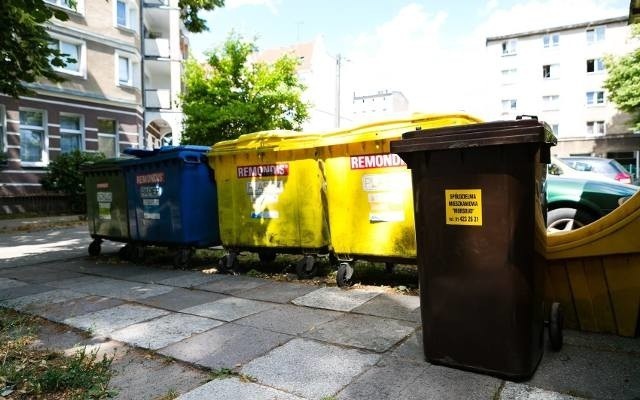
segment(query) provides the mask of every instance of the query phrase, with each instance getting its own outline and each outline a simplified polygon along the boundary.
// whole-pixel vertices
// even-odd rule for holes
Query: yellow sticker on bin
[[[457,189],[453,190],[445,189],[445,216],[447,225],[465,225],[482,226],[482,196],[481,189]]]

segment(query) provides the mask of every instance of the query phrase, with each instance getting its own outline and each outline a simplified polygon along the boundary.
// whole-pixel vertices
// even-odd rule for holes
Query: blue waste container
[[[138,262],[144,258],[144,246],[161,246],[175,249],[174,266],[183,268],[188,265],[195,248],[203,248],[215,246],[220,244],[216,187],[213,172],[207,164],[206,154],[211,148],[203,146],[166,146],[159,149],[149,150],[132,149],[124,151],[140,157],[126,162],[124,167],[126,184],[128,188],[129,227],[132,244],[131,257]]]

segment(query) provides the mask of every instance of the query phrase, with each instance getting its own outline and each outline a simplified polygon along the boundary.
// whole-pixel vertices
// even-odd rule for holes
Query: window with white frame
[[[603,26],[597,26],[599,27],[590,28],[586,30],[587,39],[587,43],[590,44],[595,44],[593,43],[604,41],[605,37],[605,27]]]
[[[603,72],[605,69],[604,59],[602,58],[596,58],[594,59],[588,59],[586,62],[586,72],[589,73]]]
[[[86,58],[85,56],[86,46],[85,42],[78,40],[67,38],[57,37],[53,37],[49,47],[56,49],[66,57],[68,57],[73,60],[66,60],[66,65],[61,67],[53,66],[56,71],[78,76],[84,76],[86,71],[85,62]]]
[[[76,150],[83,150],[83,120],[82,116],[76,115],[60,115],[60,148],[62,153],[67,153]]]
[[[515,39],[512,39],[504,41],[501,43],[502,55],[504,56],[517,54],[517,40]]]
[[[45,0],[45,2],[56,6],[80,13],[84,12],[84,0],[75,0],[75,2],[74,6],[72,6],[72,2],[69,0]]]
[[[555,47],[559,46],[559,34],[551,34],[547,35],[543,35],[543,44],[544,48]]]
[[[115,65],[116,73],[116,84],[120,86],[124,86],[139,87],[139,83],[140,79],[139,75],[140,71],[140,65],[138,61],[134,56],[124,53],[119,53],[117,52],[115,56],[116,66]]]
[[[559,95],[546,95],[542,97],[543,109],[543,110],[547,111],[551,110],[555,110],[559,109]]]
[[[509,69],[505,69],[501,70],[502,83],[503,85],[512,84],[516,81],[517,69],[515,68],[507,68]]]
[[[117,0],[115,3],[115,24],[117,27],[124,28],[132,30],[137,31],[138,25],[138,10],[134,1],[130,0]]]
[[[552,123],[551,126],[553,132],[555,136],[558,136],[559,134],[559,124],[557,123]]]
[[[605,103],[605,98],[604,91],[590,91],[586,92],[586,104],[589,105],[601,105]]]
[[[117,124],[115,120],[111,119],[104,119],[98,118],[98,151],[102,153],[107,157],[115,157],[118,155],[117,146]]]
[[[502,110],[503,114],[505,114],[513,112],[517,109],[517,100],[515,99],[504,99],[506,100],[502,100]]]
[[[605,134],[605,122],[603,121],[588,121],[586,124],[586,134],[589,136],[600,136]]]
[[[559,68],[560,68],[559,64],[549,64],[547,65],[543,65],[543,69],[542,67],[543,73],[543,79],[554,79],[559,77]]]
[[[46,143],[46,119],[45,112],[41,110],[20,110],[20,159],[22,164],[38,166],[43,165],[47,162]]]

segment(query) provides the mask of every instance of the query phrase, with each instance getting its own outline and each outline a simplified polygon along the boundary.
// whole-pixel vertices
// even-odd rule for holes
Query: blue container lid
[[[210,146],[180,145],[182,146],[163,146],[159,149],[145,150],[147,149],[129,148],[124,150],[124,153],[138,157],[138,158],[130,160],[127,166],[143,164],[150,162],[154,162],[168,160],[178,158],[182,159],[187,162],[205,162],[206,153],[210,151]]]

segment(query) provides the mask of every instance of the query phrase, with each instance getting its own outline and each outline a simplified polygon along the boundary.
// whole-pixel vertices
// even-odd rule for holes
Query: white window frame
[[[20,141],[20,148],[22,145],[22,131],[23,127],[27,129],[38,130],[42,131],[42,138],[41,161],[26,161],[22,160],[22,151],[20,151],[20,162],[21,166],[30,167],[43,167],[47,165],[49,161],[49,155],[48,157],[49,150],[48,119],[47,110],[27,107],[20,107],[18,112],[38,112],[42,113],[42,126],[28,125],[21,125],[20,116],[18,117]]]
[[[550,124],[553,132],[556,137],[560,136],[559,135],[559,123],[552,123]]]
[[[44,0],[46,4],[53,6],[75,13],[82,15],[84,14],[84,0],[76,0],[76,5],[75,9],[69,6],[69,0]]]
[[[601,120],[596,120],[598,121],[587,121],[586,124],[586,135],[589,136],[602,136],[606,134],[606,126],[605,121]]]
[[[139,10],[135,2],[131,0],[113,0],[113,16],[114,14],[113,22],[115,27],[119,29],[130,30],[128,31],[138,32],[138,26]],[[125,12],[125,16],[126,20],[124,25],[121,25],[118,20],[118,3],[120,2],[124,3],[126,8]]]
[[[559,102],[560,96],[558,95],[546,95],[542,96],[542,101],[543,107],[541,108],[545,111],[549,111],[558,110],[559,108]]]
[[[64,113],[60,113],[60,117],[77,117],[79,120],[79,130],[74,130],[62,127],[61,118],[59,119],[60,125],[59,131],[60,137],[60,152],[64,153],[62,146],[62,139],[63,135],[78,135],[80,139],[79,138],[80,147],[77,149],[84,152],[85,148],[85,133],[84,116],[80,114]]]
[[[556,79],[558,79],[560,74],[560,66],[559,62],[554,64],[544,64],[543,67],[543,80]],[[544,71],[545,67],[549,67],[549,76],[544,76]]]
[[[115,54],[115,82],[116,86],[122,87],[135,88],[140,88],[140,65],[139,58],[133,54],[116,51]],[[125,58],[128,62],[129,78],[126,82],[120,81],[120,58]]]
[[[556,33],[557,34],[548,34],[543,36],[543,47],[546,48],[558,47],[559,43],[560,35]]]
[[[589,106],[602,106],[606,104],[606,98],[605,94],[603,90],[596,90],[592,91],[587,91],[586,94],[586,105]]]
[[[78,67],[78,71],[70,70],[63,67],[59,67],[53,66],[53,69],[57,72],[80,77],[86,79],[87,75],[86,60],[86,42],[78,39],[55,34],[50,34],[52,40],[58,43],[58,49],[61,49],[60,42],[63,42],[77,46],[78,46],[78,50],[79,56],[76,60]]]
[[[502,114],[508,114],[516,112],[517,108],[517,99],[503,99],[502,101],[501,99],[502,110]]]
[[[507,39],[509,40],[502,41],[501,44],[501,52],[502,56],[509,56],[516,55],[517,53],[517,39]]]
[[[602,26],[597,26],[586,29],[586,40],[589,45],[604,41],[606,37],[606,30],[604,25],[600,25]]]
[[[516,82],[516,76],[518,72],[517,68],[507,68],[502,70],[501,71],[502,85],[507,85],[512,84]]]
[[[100,137],[108,137],[114,139],[114,153],[115,157],[119,157],[120,153],[119,148],[119,134],[118,136],[119,125],[118,120],[111,118],[100,118],[99,116],[98,120],[109,120],[114,121],[114,133],[108,133],[100,132],[100,125],[101,124],[97,123],[98,150],[96,151],[100,152],[101,150],[99,146],[100,141],[99,140]]]
[[[587,59],[587,74],[594,74],[603,73],[606,69],[604,61],[605,60],[601,57],[597,58],[593,58]],[[593,63],[593,71],[588,71],[588,65],[591,60]]]

